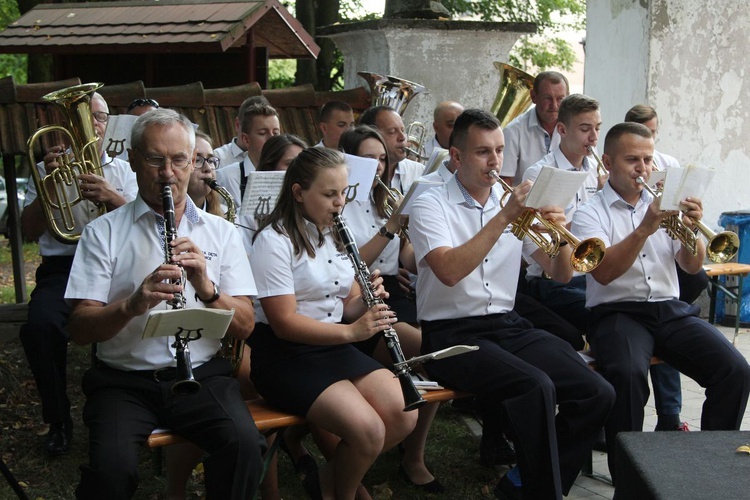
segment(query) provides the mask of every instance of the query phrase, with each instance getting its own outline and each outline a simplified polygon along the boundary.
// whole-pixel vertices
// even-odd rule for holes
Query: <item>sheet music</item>
[[[400,208],[400,214],[406,216],[410,215],[410,211],[414,201],[422,194],[433,187],[442,186],[444,183],[436,181],[432,181],[423,179],[417,179],[412,184],[409,190],[402,201]]]
[[[264,216],[269,215],[275,206],[277,199],[282,187],[285,171],[251,171],[248,176],[248,181],[240,212],[240,216],[245,216],[253,218],[257,215]]]
[[[202,338],[218,339],[223,338],[230,324],[234,314],[234,309],[228,310],[221,309],[193,308],[194,309],[157,310],[149,312],[148,319],[142,337],[144,339],[166,336],[174,336],[179,330],[194,332],[200,331]]]
[[[589,171],[572,171],[559,169],[551,166],[544,166],[540,171],[525,201],[525,206],[532,208],[539,208],[547,205],[562,207],[567,207],[575,197],[577,191],[583,184],[589,175]]]
[[[681,201],[689,197],[702,199],[708,186],[716,172],[715,170],[694,165],[689,165],[683,168],[672,168],[668,169],[664,185],[664,189],[660,204],[661,210],[685,210],[684,206],[680,205]]]
[[[132,115],[126,115],[111,115],[108,120],[106,130],[103,141],[105,151],[111,158],[120,157],[127,160],[127,149],[130,148],[130,142],[131,130],[135,121],[139,117]]]
[[[355,200],[361,202],[367,201],[376,175],[378,164],[378,160],[373,158],[366,158],[348,154],[345,154],[345,161],[349,169],[349,189],[346,197],[347,203]]]
[[[449,151],[445,149],[436,147],[433,150],[431,155],[426,164],[425,170],[422,175],[425,176],[437,170],[443,162],[443,161],[447,159],[449,155]]]
[[[658,183],[663,181],[666,177],[666,171],[653,171],[650,176],[648,180],[648,184],[652,189],[656,189]]]

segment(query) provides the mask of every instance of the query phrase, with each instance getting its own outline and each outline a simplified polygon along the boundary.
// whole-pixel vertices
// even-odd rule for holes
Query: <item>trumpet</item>
[[[709,260],[715,263],[725,263],[732,259],[739,250],[739,238],[737,234],[731,231],[723,231],[717,234],[705,225],[702,221],[691,218],[692,223],[697,229],[708,241],[706,248],[706,254]],[[693,256],[697,255],[697,235],[682,221],[681,214],[676,214],[664,219],[660,225],[672,239],[678,239]],[[636,180],[648,192],[655,198],[660,197],[662,193],[654,191],[640,175]]]
[[[410,124],[407,130],[406,136],[407,136],[406,142],[415,146],[413,148],[405,145],[404,149],[407,155],[415,157],[417,161],[423,161],[430,158],[425,154],[424,144],[427,136],[427,129],[423,123],[416,121]]]
[[[187,331],[180,328],[175,335],[175,342],[171,345],[176,351],[176,373],[175,382],[171,389],[172,393],[179,395],[186,395],[193,394],[199,391],[201,386],[200,382],[196,381],[193,375],[189,349],[188,345],[189,341],[196,340],[201,336],[200,332]],[[164,245],[165,258],[167,263],[171,263],[172,251],[170,243],[177,238],[174,204],[171,188],[169,184],[163,184],[162,190],[163,213],[165,226]],[[175,292],[172,299],[167,302],[174,309],[185,309],[186,299],[183,292]],[[182,273],[182,277],[173,283],[183,285],[187,282],[185,269],[180,266]]]
[[[609,175],[608,171],[604,165],[601,159],[598,155],[594,147],[588,145],[588,151],[594,158],[597,164],[597,176],[600,177]]]
[[[527,236],[551,258],[556,257],[562,245],[570,244],[573,250],[570,259],[570,266],[577,271],[585,273],[593,271],[601,262],[605,255],[606,247],[602,240],[598,238],[591,238],[581,241],[563,226],[549,221],[540,216],[534,209],[527,210],[512,223],[511,232],[520,240]],[[500,176],[497,171],[491,170],[489,175],[499,183],[504,191],[503,199],[510,196],[513,190]],[[533,228],[534,224],[539,224],[544,228],[544,232]],[[544,233],[549,234],[549,239],[545,237]]]

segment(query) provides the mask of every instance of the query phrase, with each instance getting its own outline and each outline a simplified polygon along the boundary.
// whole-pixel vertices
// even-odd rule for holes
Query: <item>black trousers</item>
[[[422,322],[423,332],[422,351],[426,353],[458,344],[478,345],[478,351],[428,363],[424,367],[432,378],[453,388],[478,394],[485,426],[502,420],[502,426],[514,443],[523,484],[524,500],[559,498],[568,493],[584,461],[590,453],[595,438],[607,417],[614,401],[614,390],[601,376],[590,369],[568,343],[542,330],[536,329],[512,310],[506,314]]]
[[[176,396],[171,393],[172,382],[160,382],[155,380],[152,372],[128,372],[101,366],[90,368],[83,377],[83,389],[87,398],[83,414],[84,421],[89,429],[89,465],[81,467],[81,481],[76,491],[78,499],[129,499],[135,494],[139,479],[137,470],[139,453],[152,430],[158,427],[166,427],[189,440],[208,453],[210,457],[204,461],[207,499],[230,499],[243,500],[252,498],[258,486],[262,470],[262,455],[265,445],[240,394],[238,381],[229,376],[229,363],[223,359],[214,359],[193,370],[194,376],[201,384],[200,390],[194,395]]]
[[[36,286],[31,295],[28,311],[28,321],[20,328],[20,338],[41,399],[43,420],[48,423],[62,423],[69,417],[70,403],[67,393],[67,349],[69,337],[66,329],[71,307],[64,301],[64,294],[73,257],[59,257],[45,257],[36,271]]]
[[[605,427],[610,472],[615,480],[616,434],[623,431],[641,431],[643,426],[644,408],[649,396],[647,377],[651,356],[656,355],[673,367],[693,379],[706,389],[706,400],[703,406],[701,421],[701,430],[739,430],[750,392],[750,368],[747,361],[717,329],[697,316],[699,308],[677,300],[658,302],[628,302],[605,304],[592,308],[592,325],[588,337],[597,361],[597,368],[616,390],[617,400]]]

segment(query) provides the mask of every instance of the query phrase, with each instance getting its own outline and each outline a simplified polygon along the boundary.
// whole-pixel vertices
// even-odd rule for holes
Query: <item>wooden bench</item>
[[[710,264],[702,266],[710,278],[708,292],[710,300],[709,313],[709,321],[712,325],[715,321],[717,292],[721,291],[725,293],[729,300],[737,304],[737,311],[735,318],[733,344],[735,344],[739,333],[741,307],[743,284],[744,279],[750,272],[750,265],[738,263],[725,263],[721,264]],[[720,278],[723,276],[735,276],[737,279],[737,285],[730,285],[726,283],[721,283]]]
[[[246,403],[258,429],[262,434],[307,422],[305,418],[275,409],[263,399],[249,400]],[[187,440],[167,430],[158,430],[150,435],[146,444],[150,449],[154,449],[175,444],[187,442]],[[425,391],[423,398],[429,402],[441,402],[468,396],[468,394],[450,389],[441,389],[437,390]]]
[[[287,427],[306,423],[306,418],[285,412],[274,408],[263,399],[245,401],[259,431],[264,434],[269,435],[278,432],[278,435],[264,457],[262,478],[264,477],[279,446],[283,432]],[[171,445],[188,442],[185,438],[177,435],[168,430],[161,429],[153,432],[146,441],[148,448],[158,452],[164,447]],[[424,391],[422,395],[427,402],[441,402],[469,396],[468,393],[443,388],[436,390]],[[156,469],[159,475],[161,458],[157,453],[156,459],[159,464]]]

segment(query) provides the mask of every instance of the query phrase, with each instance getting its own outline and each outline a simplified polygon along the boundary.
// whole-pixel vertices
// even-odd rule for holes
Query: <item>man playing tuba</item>
[[[49,456],[58,456],[68,452],[72,435],[72,423],[66,376],[68,333],[66,327],[70,309],[63,296],[77,245],[60,243],[48,229],[42,204],[35,184],[30,182],[21,218],[22,232],[26,240],[38,241],[42,262],[36,272],[36,287],[32,293],[28,313],[28,322],[21,327],[20,338],[40,395],[44,422],[51,426],[42,446]],[[97,149],[105,175],[81,174],[75,182],[81,182],[81,196],[94,203],[85,202],[74,207],[75,224],[79,231],[100,212],[95,204],[106,206],[106,210],[112,210],[135,198],[137,191],[135,177],[127,162],[107,157],[102,150],[102,141],[109,116],[107,103],[99,93],[93,93],[90,104],[91,118],[98,141]],[[37,167],[42,178],[60,166],[58,161],[65,153],[63,147],[58,145],[51,148]]]

